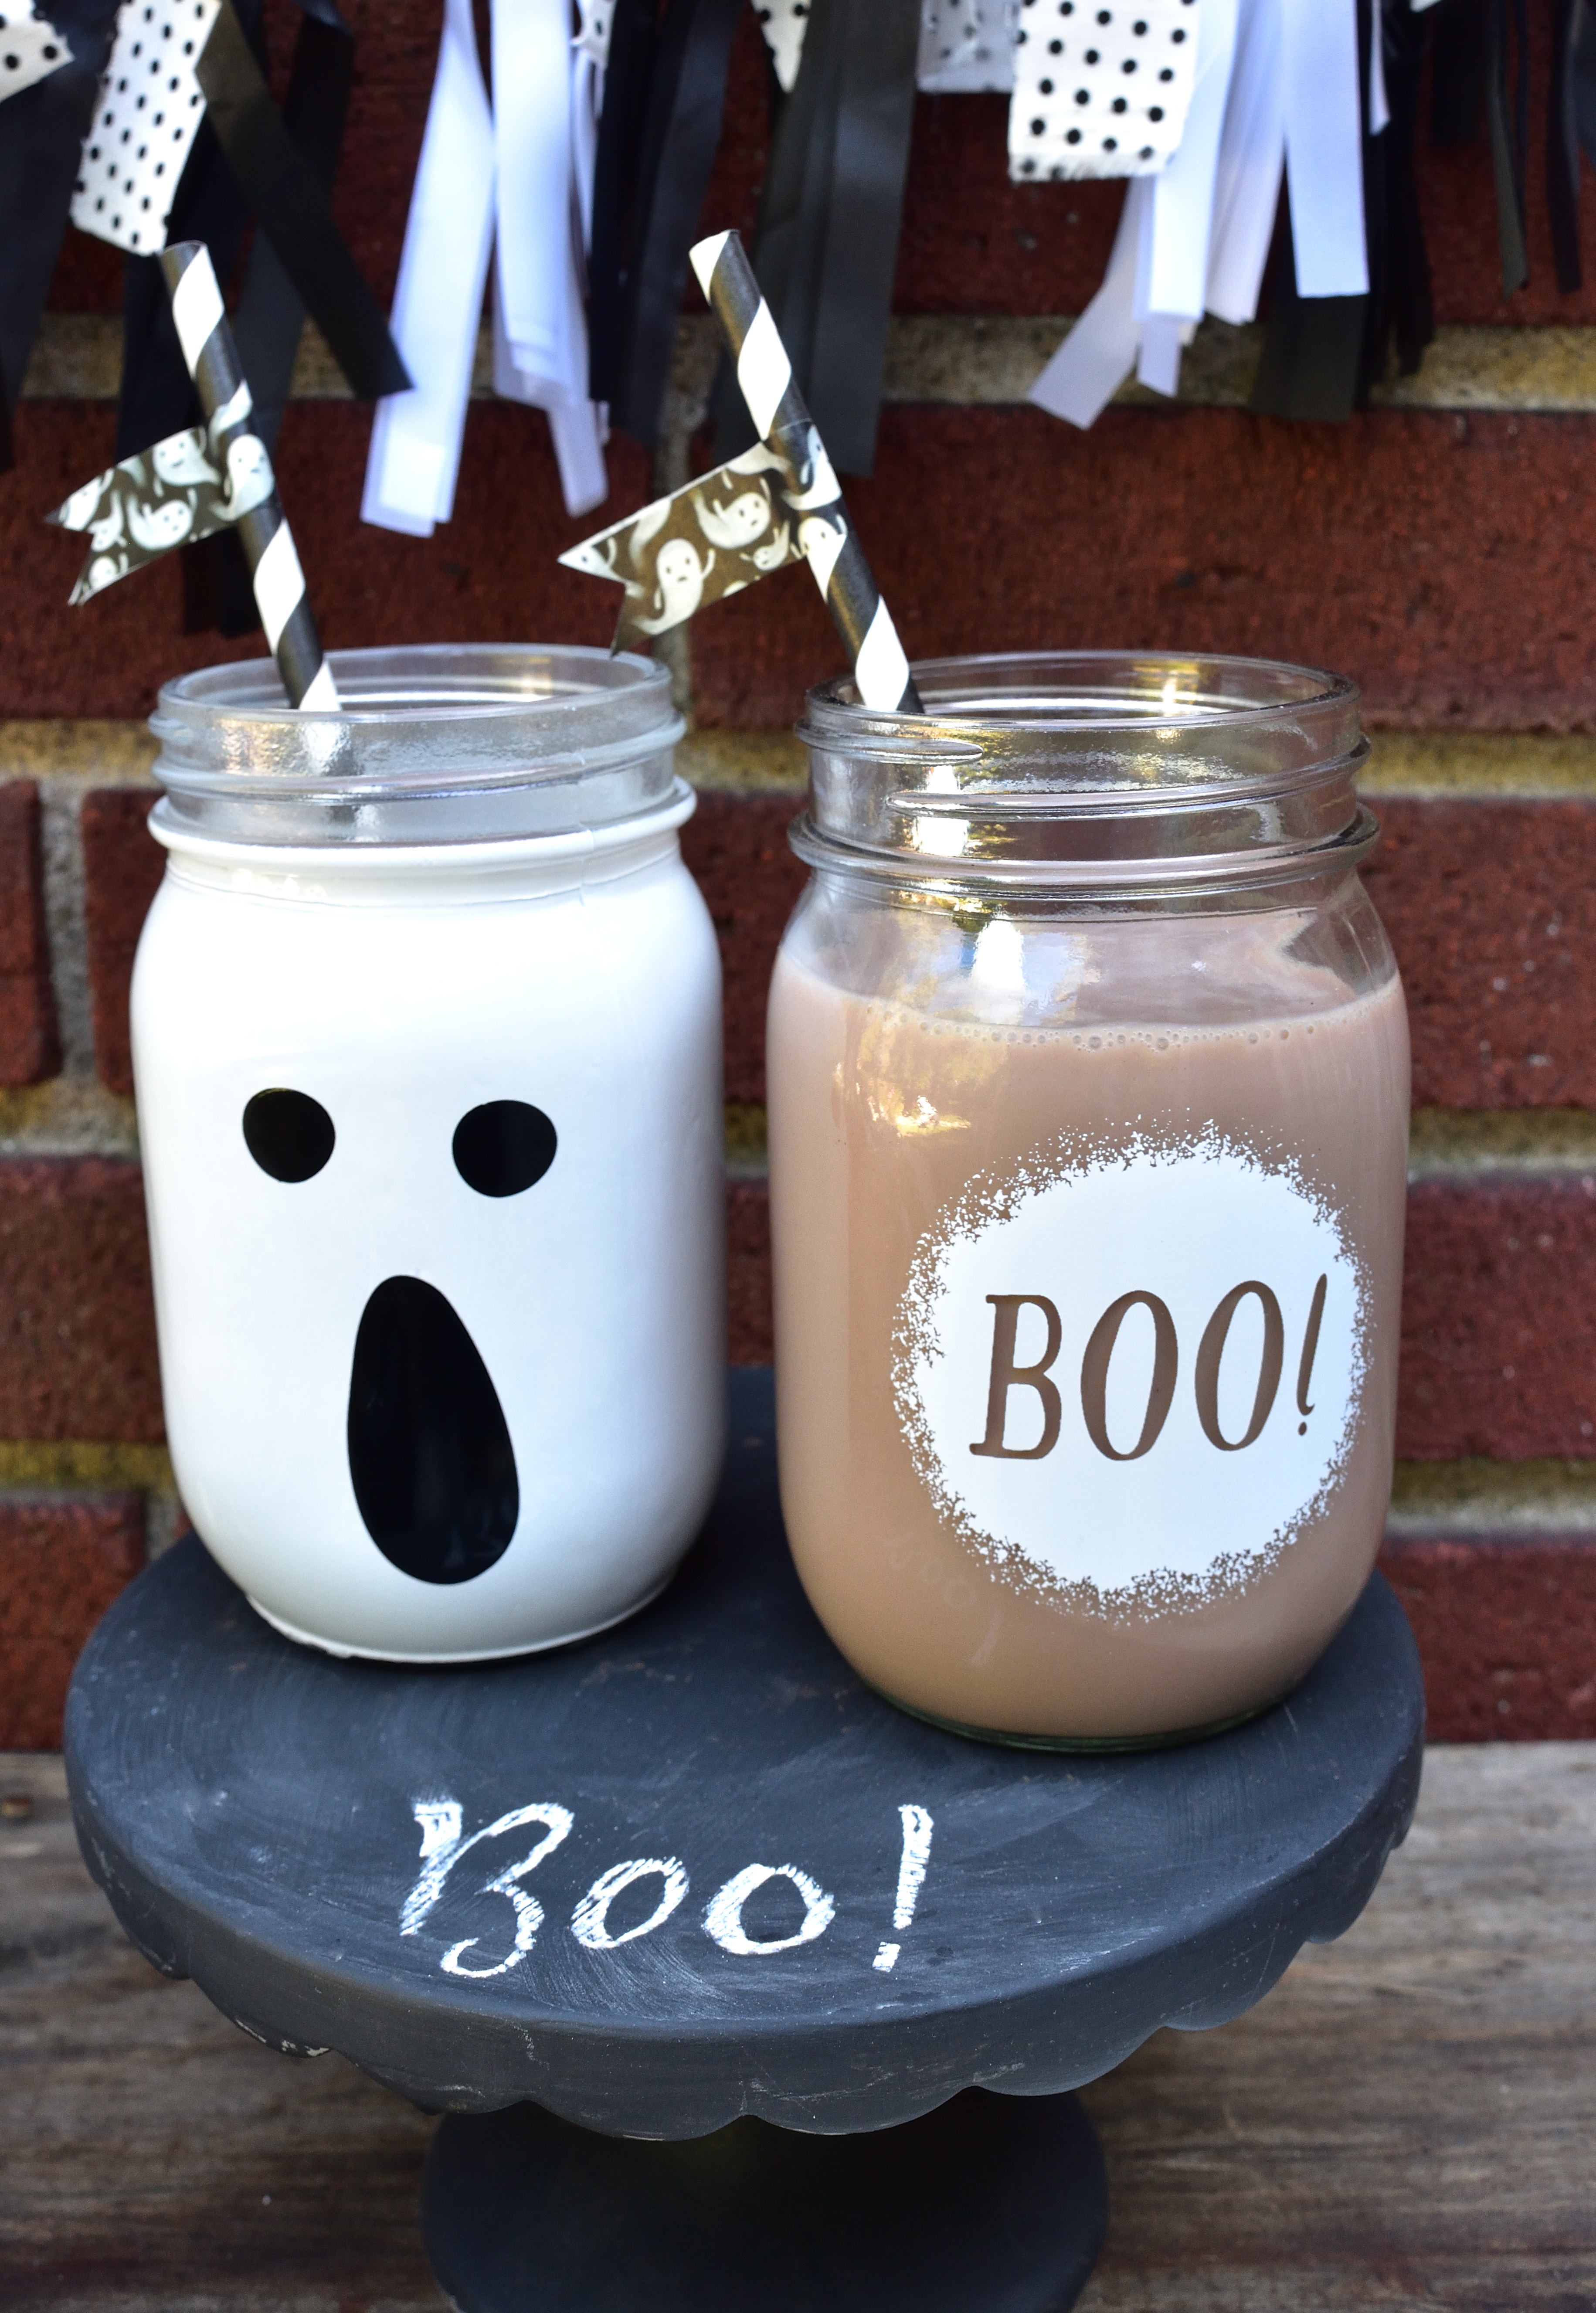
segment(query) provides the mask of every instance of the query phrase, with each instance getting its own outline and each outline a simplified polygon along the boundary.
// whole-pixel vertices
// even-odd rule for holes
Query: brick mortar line
[[[1563,1540],[1596,1550],[1596,1461],[1545,1460],[1509,1463],[1476,1459],[1445,1463],[1398,1462],[1386,1537],[1397,1546],[1427,1538],[1519,1548]],[[145,1498],[152,1557],[169,1545],[182,1514],[166,1448],[76,1441],[0,1440],[0,1503],[80,1499],[86,1495],[136,1491]]]
[[[1530,328],[1483,325],[1443,325],[1416,377],[1392,380],[1375,392],[1376,408],[1448,413],[1587,414],[1596,410],[1596,328],[1554,324]],[[973,407],[1022,404],[1030,385],[1074,323],[1070,315],[979,316],[895,315],[890,328],[884,389],[888,402]],[[110,401],[118,393],[121,358],[121,319],[114,314],[46,314],[22,389],[22,398]],[[1179,406],[1240,408],[1249,400],[1263,341],[1258,325],[1238,327],[1210,319],[1202,324],[1183,362]],[[704,314],[689,314],[679,325],[677,382],[695,426],[703,422],[716,351],[714,326]],[[294,372],[293,397],[302,400],[348,400],[349,390],[320,333],[308,324]],[[491,344],[486,329],[479,339],[471,389],[476,399],[491,396]],[[1131,381],[1115,397],[1121,405],[1168,409],[1171,401]]]
[[[1596,1544],[1596,1461],[1539,1460],[1513,1463],[1476,1459],[1445,1463],[1398,1462],[1387,1535],[1397,1543],[1424,1537],[1526,1543],[1564,1538]]]
[[[1373,798],[1469,799],[1511,802],[1596,798],[1596,735],[1580,733],[1381,729],[1372,730],[1372,754],[1361,787]],[[132,719],[43,717],[0,719],[0,778],[31,778],[54,786],[63,798],[100,787],[153,787],[156,745],[144,723]],[[806,785],[805,752],[791,727],[692,729],[679,749],[680,768],[695,786],[707,792],[802,796]],[[686,470],[680,430],[662,439],[655,473],[659,488],[673,488]]]

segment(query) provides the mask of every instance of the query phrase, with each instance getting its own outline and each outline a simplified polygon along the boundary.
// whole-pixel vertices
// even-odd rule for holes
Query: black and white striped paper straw
[[[238,519],[235,526],[251,572],[254,594],[267,638],[293,706],[310,711],[338,711],[340,702],[309,607],[303,571],[274,484],[269,497]],[[207,250],[202,242],[183,242],[165,249],[161,259],[184,359],[201,401],[217,457],[224,463],[231,444],[252,433],[252,397],[241,369]]]
[[[829,459],[794,379],[790,362],[737,232],[708,236],[690,250],[695,271],[728,343],[741,389],[758,432],[807,483],[796,510],[822,518],[810,531],[806,558],[851,657],[860,699],[873,708],[918,714],[924,711],[892,620],[869,568]]]

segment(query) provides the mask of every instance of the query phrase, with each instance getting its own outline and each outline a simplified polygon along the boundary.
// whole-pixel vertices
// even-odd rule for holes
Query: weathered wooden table
[[[1106,2148],[1113,2206],[1107,2247],[1081,2301],[1082,2313],[1589,2313],[1596,2288],[1596,1745],[1432,1749],[1416,1823],[1360,1922],[1338,1943],[1308,1948],[1261,2007],[1215,2032],[1161,2035],[1084,2096]],[[434,2124],[332,2056],[300,2066],[255,2045],[223,2019],[191,1983],[162,1982],[125,1940],[77,1856],[57,1760],[0,1757],[0,1793],[29,1796],[31,1816],[0,1816],[0,2304],[24,2313],[444,2313],[414,2221],[423,2160]]]

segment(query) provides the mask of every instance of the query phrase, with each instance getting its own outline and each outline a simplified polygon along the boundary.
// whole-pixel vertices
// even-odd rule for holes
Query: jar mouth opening
[[[1312,666],[1223,655],[1136,651],[1081,651],[973,655],[916,662],[913,671],[925,715],[899,715],[863,705],[853,675],[837,676],[807,694],[808,726],[830,737],[850,730],[861,739],[899,734],[912,745],[944,723],[956,726],[948,735],[978,745],[983,736],[1144,734],[1150,726],[1177,731],[1217,726],[1238,735],[1241,728],[1355,716],[1361,690],[1351,679]]]
[[[270,657],[201,669],[163,685],[151,726],[162,746],[155,770],[168,823],[223,839],[267,846],[456,842],[568,832],[615,823],[661,808],[676,791],[671,751],[683,731],[664,664],[593,646],[471,644],[401,646],[329,653],[342,708],[307,715],[290,707]]]
[[[289,705],[274,660],[265,655],[196,670],[162,684],[152,726],[161,736],[162,722],[203,727],[221,718],[288,732],[354,724],[416,723],[496,717],[551,718],[598,699],[629,694],[671,720],[670,673],[663,664],[634,653],[611,653],[601,646],[444,645],[372,647],[328,653],[341,699],[338,710],[306,713]]]
[[[1356,683],[1313,667],[1222,655],[1129,651],[1004,654],[925,661],[912,669],[926,713],[916,717],[864,708],[849,676],[812,690],[799,733],[810,753],[811,796],[805,841],[919,871],[1081,875],[1129,862],[1175,864],[1188,875],[1215,861],[1232,873],[1241,854],[1275,861],[1337,846],[1358,822],[1355,773],[1369,752],[1360,728]]]

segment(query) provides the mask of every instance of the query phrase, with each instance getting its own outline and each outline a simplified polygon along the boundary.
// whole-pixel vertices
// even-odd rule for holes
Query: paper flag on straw
[[[67,530],[90,533],[90,555],[69,598],[73,606],[81,605],[101,591],[176,546],[192,543],[223,530],[267,501],[275,485],[266,445],[251,434],[236,437],[221,456],[210,428],[196,427],[175,434],[146,451],[125,459],[73,493],[47,520]]]
[[[559,556],[566,567],[621,582],[627,593],[613,647],[618,649],[684,622],[699,610],[794,560],[806,560],[850,653],[861,699],[869,706],[906,713],[923,712],[896,629],[852,528],[834,469],[795,384],[781,339],[736,233],[716,234],[695,245],[689,254],[732,354],[740,387],[762,440],[751,450]]]
[[[12,5],[0,14],[0,101],[28,88],[72,60],[73,51],[65,36],[33,9],[20,13]]]
[[[916,715],[924,711],[897,630],[845,507],[836,473],[802,399],[777,327],[736,231],[711,235],[690,248],[690,259],[732,356],[740,391],[762,442],[788,463],[797,485],[787,502],[805,514],[799,542],[850,658],[860,699],[866,707]]]
[[[761,444],[588,539],[558,558],[567,567],[622,583],[627,592],[612,647],[626,650],[689,619],[706,604],[723,599],[805,555],[803,532],[812,518],[794,507],[788,494],[798,483],[776,452]]]

